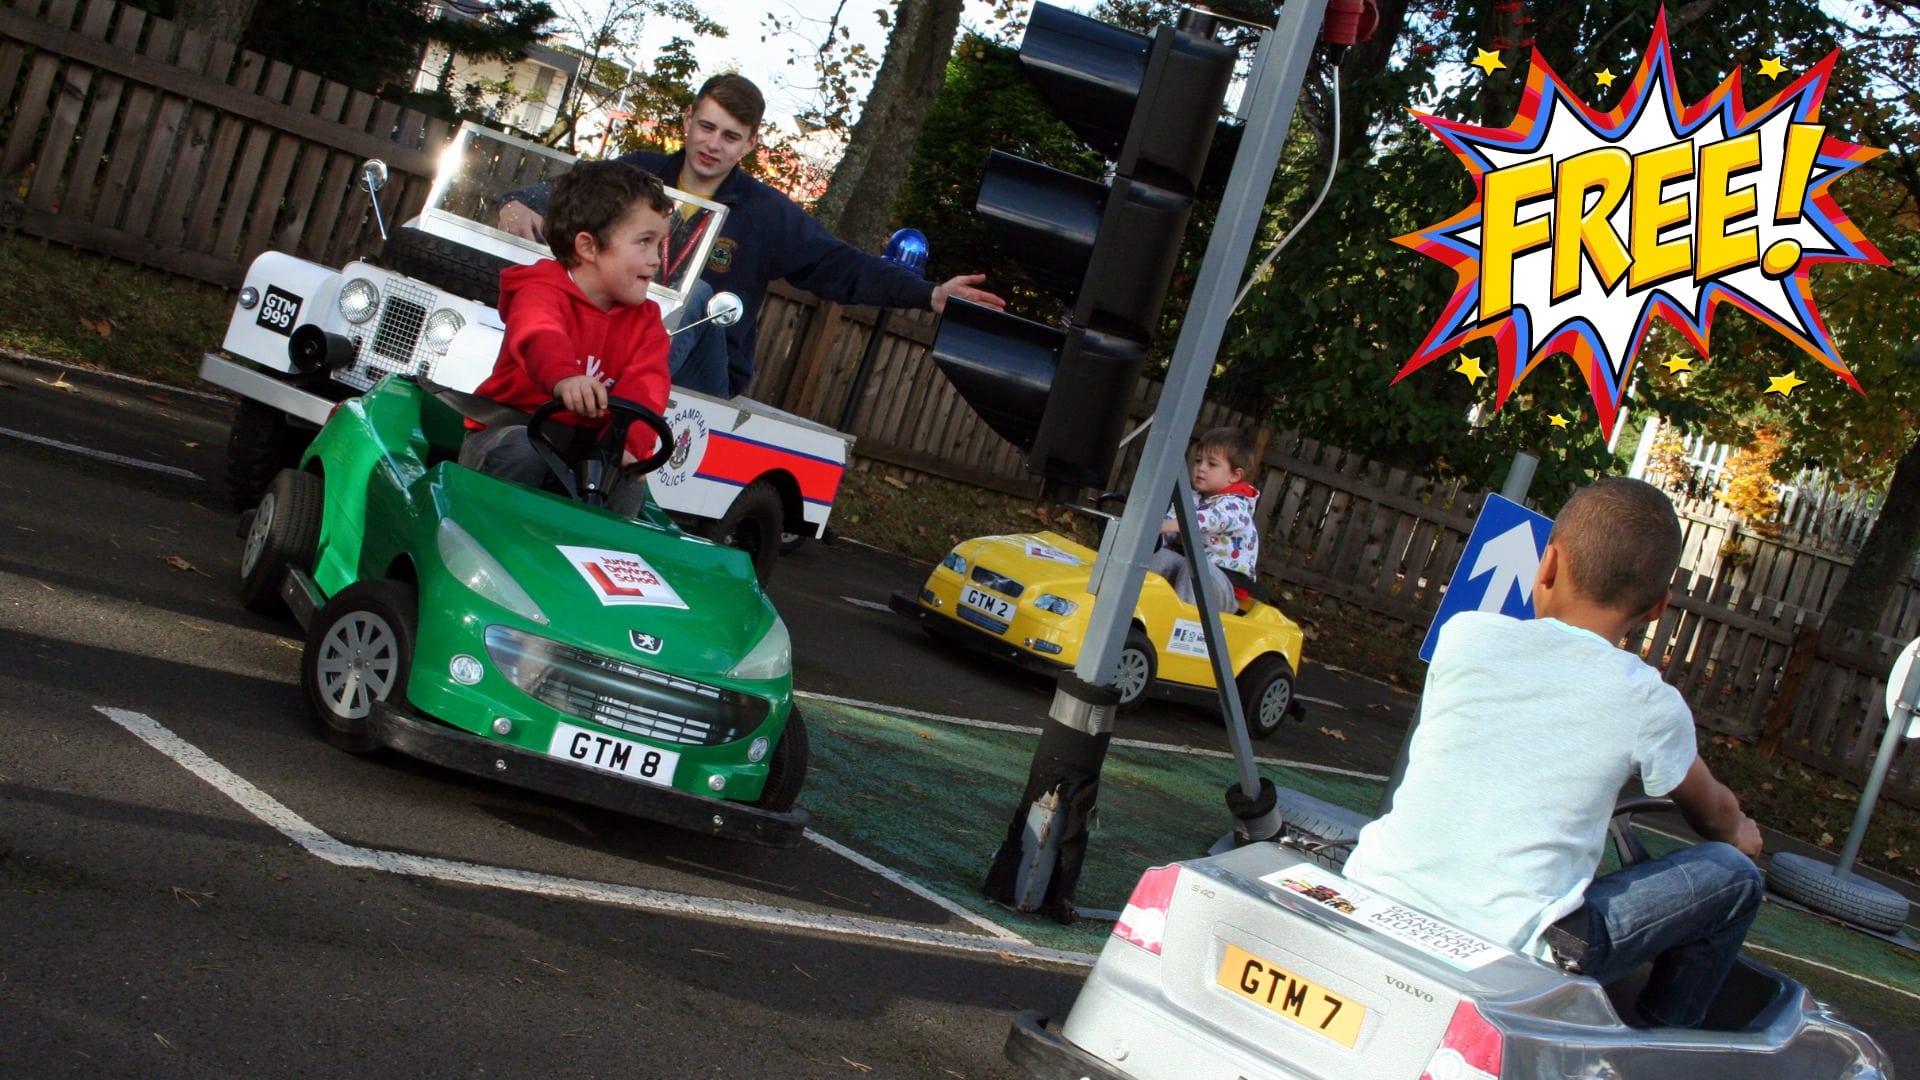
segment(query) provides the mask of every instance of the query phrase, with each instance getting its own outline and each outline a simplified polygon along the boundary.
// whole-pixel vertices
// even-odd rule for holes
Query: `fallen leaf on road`
[[[179,570],[197,573],[210,577],[212,576],[195,566],[183,558],[176,555],[165,555],[157,557],[162,561]]]
[[[814,977],[796,964],[792,964],[794,970],[810,980],[814,980]]]
[[[1324,727],[1320,727],[1320,732],[1329,737],[1341,741],[1345,741],[1347,737],[1342,730]]]
[[[180,886],[172,886],[171,890],[176,899],[185,899],[197,909],[201,906],[198,898],[210,899],[215,895],[210,892],[196,892]]]
[[[189,449],[195,449],[200,444],[196,441],[189,441],[183,440],[183,446]]]
[[[900,490],[910,490],[910,484],[892,475],[887,475],[882,478],[884,482]]]
[[[164,1047],[169,1049],[173,1049],[174,1045],[162,1035],[155,1031],[153,1034],[157,1041]]]
[[[76,385],[64,382],[64,372],[53,381],[49,382],[43,379],[37,379],[35,380],[51,388],[58,389],[70,392],[78,393],[79,389]]]
[[[1818,842],[1819,846],[1823,848],[1831,846],[1834,840],[1834,838],[1831,833],[1823,832]]]
[[[870,1066],[854,1061],[843,1056],[842,1059],[848,1066],[862,1073],[870,1073],[874,1070]]]

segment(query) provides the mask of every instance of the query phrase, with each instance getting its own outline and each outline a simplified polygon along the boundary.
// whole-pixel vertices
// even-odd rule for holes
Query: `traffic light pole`
[[[1292,0],[1282,8],[1278,25],[1263,38],[1241,106],[1245,131],[1170,364],[1165,385],[1122,516],[1112,525],[1089,587],[1097,595],[1077,665],[1061,678],[1030,772],[1027,789],[986,879],[986,895],[1028,911],[1042,911],[1065,923],[1075,918],[1073,898],[1092,822],[1101,766],[1112,734],[1117,698],[1111,687],[1165,507],[1160,498],[1184,486],[1187,445],[1258,229],[1264,206],[1319,34],[1327,0]],[[1279,826],[1269,800],[1261,807],[1262,783],[1244,769],[1240,788],[1247,810],[1235,831],[1252,840],[1271,836]],[[1219,629],[1217,616],[1208,628],[1210,636]],[[1210,650],[1223,643],[1211,637]]]

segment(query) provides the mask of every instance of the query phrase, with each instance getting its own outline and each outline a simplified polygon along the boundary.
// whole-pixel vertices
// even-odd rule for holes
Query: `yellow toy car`
[[[918,620],[929,633],[967,643],[1031,670],[1053,673],[1075,665],[1094,600],[1087,588],[1096,552],[1062,535],[1050,532],[979,537],[960,542],[932,571],[916,595],[895,591],[891,609]],[[1216,685],[1197,609],[1180,601],[1166,579],[1148,573],[1121,656],[1115,685],[1123,709],[1151,696],[1205,705],[1216,701]],[[1256,737],[1271,736],[1287,718],[1304,719],[1304,708],[1294,695],[1294,680],[1301,661],[1302,633],[1297,624],[1263,599],[1250,596],[1221,620],[1249,731]]]

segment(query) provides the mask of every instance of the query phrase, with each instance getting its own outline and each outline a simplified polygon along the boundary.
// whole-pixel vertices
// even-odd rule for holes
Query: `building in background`
[[[509,63],[496,58],[454,54],[444,43],[429,44],[414,75],[413,90],[422,93],[445,93],[460,110],[474,112],[525,137],[569,148],[562,119],[570,113],[578,116],[570,150],[585,157],[604,156],[615,128],[633,119],[622,86],[608,86],[606,82],[626,83],[627,67],[604,57],[597,63],[601,78],[595,79],[594,62],[578,50],[559,44],[533,45],[522,59]],[[442,18],[475,20],[487,17],[493,6],[483,0],[434,0]]]

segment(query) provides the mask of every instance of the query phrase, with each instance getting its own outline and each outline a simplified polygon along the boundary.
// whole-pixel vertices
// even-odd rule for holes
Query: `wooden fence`
[[[106,0],[15,0],[0,9],[0,88],[8,97],[0,134],[0,225],[213,283],[237,287],[251,258],[271,247],[335,265],[378,249],[366,193],[356,184],[361,160],[380,156],[392,169],[392,181],[380,198],[389,219],[412,214],[424,201],[439,148],[452,133],[449,125],[318,77]]]
[[[272,248],[333,265],[378,251],[366,195],[355,183],[361,159],[381,156],[393,175],[380,200],[389,221],[405,219],[421,205],[448,125],[102,0],[0,0],[0,225],[210,282],[236,286],[254,255]],[[1692,703],[1704,727],[1744,738],[1767,738],[1785,753],[1839,776],[1863,778],[1885,719],[1879,701],[1893,639],[1831,644],[1818,633],[1821,612],[1844,573],[1844,560],[1776,544],[1733,566],[1721,555],[1727,527],[1692,513],[1689,570],[1676,583],[1674,608],[1638,645]],[[1385,616],[1417,634],[1430,620],[1485,497],[1288,433],[1261,431],[1262,575]],[[847,426],[866,462],[1024,495],[1038,493],[1017,451],[977,419],[929,359],[934,319],[924,312],[893,312]],[[762,312],[755,398],[839,426],[876,322],[876,311],[829,304],[777,285]],[[1888,795],[1920,806],[1920,781],[1901,759],[1888,782]],[[1920,615],[1911,582],[1883,628],[1910,632]],[[1260,427],[1249,418],[1208,403],[1198,426]],[[1120,455],[1111,486],[1124,487],[1145,440],[1136,440]],[[1160,387],[1144,381],[1133,407],[1135,420],[1151,415]]]

